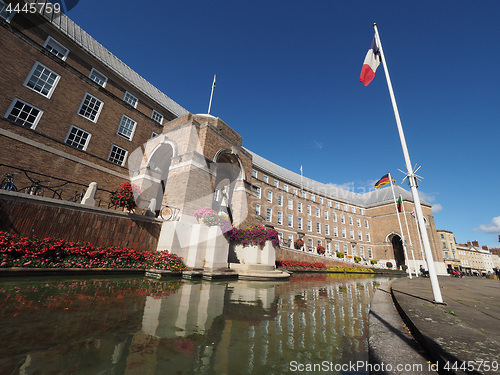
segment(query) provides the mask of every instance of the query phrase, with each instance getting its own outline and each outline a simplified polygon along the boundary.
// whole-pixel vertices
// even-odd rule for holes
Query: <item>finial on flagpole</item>
[[[375,23],[373,23],[372,27],[376,27],[377,25],[376,21]]]

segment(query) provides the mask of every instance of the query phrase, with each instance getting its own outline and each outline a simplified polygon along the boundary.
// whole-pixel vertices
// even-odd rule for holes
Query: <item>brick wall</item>
[[[158,220],[137,215],[130,215],[121,211],[114,212],[110,210],[94,208],[74,203],[16,193],[0,192],[0,230],[18,234],[22,236],[28,236],[33,235],[40,238],[53,237],[75,242],[88,242],[96,246],[118,246],[147,251],[155,251],[162,223]]]

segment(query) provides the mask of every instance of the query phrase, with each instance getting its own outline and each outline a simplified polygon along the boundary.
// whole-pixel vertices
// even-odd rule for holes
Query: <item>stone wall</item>
[[[361,266],[351,263],[334,260],[327,257],[310,254],[301,251],[297,251],[281,248],[276,248],[276,260],[281,261],[289,261],[306,262],[313,263],[318,262],[323,263],[327,266],[355,267],[362,268],[366,268]]]

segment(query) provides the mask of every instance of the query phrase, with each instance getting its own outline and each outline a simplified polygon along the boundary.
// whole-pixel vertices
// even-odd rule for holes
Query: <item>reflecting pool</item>
[[[23,279],[19,278],[0,278],[0,374],[218,374],[351,373],[340,369],[337,365],[368,360],[368,320],[369,304],[376,284],[384,279],[371,277],[329,274],[296,274],[289,281],[275,282],[241,281],[225,281],[155,280],[142,277],[63,277]]]

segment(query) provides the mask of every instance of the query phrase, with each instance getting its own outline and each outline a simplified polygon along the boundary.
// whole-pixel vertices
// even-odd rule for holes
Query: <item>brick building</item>
[[[129,178],[142,189],[143,206],[153,198],[180,209],[179,217],[188,219],[197,208],[208,207],[218,209],[226,205],[235,225],[260,223],[276,228],[284,246],[293,249],[294,240],[301,238],[306,242],[303,251],[315,253],[318,245],[325,246],[328,257],[336,258],[339,252],[350,260],[358,257],[392,263],[396,266],[408,264],[407,258],[419,268],[423,258],[416,221],[410,213],[414,209],[411,194],[399,186],[394,187],[397,195],[401,194],[405,212],[400,216],[404,230],[401,234],[390,187],[360,195],[306,178],[273,163],[243,147],[241,137],[220,119],[207,115],[193,115],[152,85],[112,54],[65,15],[53,19],[41,14],[10,14],[5,11],[5,1],[0,0],[0,45],[1,49],[0,96],[0,169],[1,174],[13,168],[21,168],[57,178],[70,180],[85,185],[95,180],[100,188],[110,190]],[[430,205],[422,201],[426,225],[438,273],[446,273]],[[402,236],[406,236],[406,257],[402,244]]]

